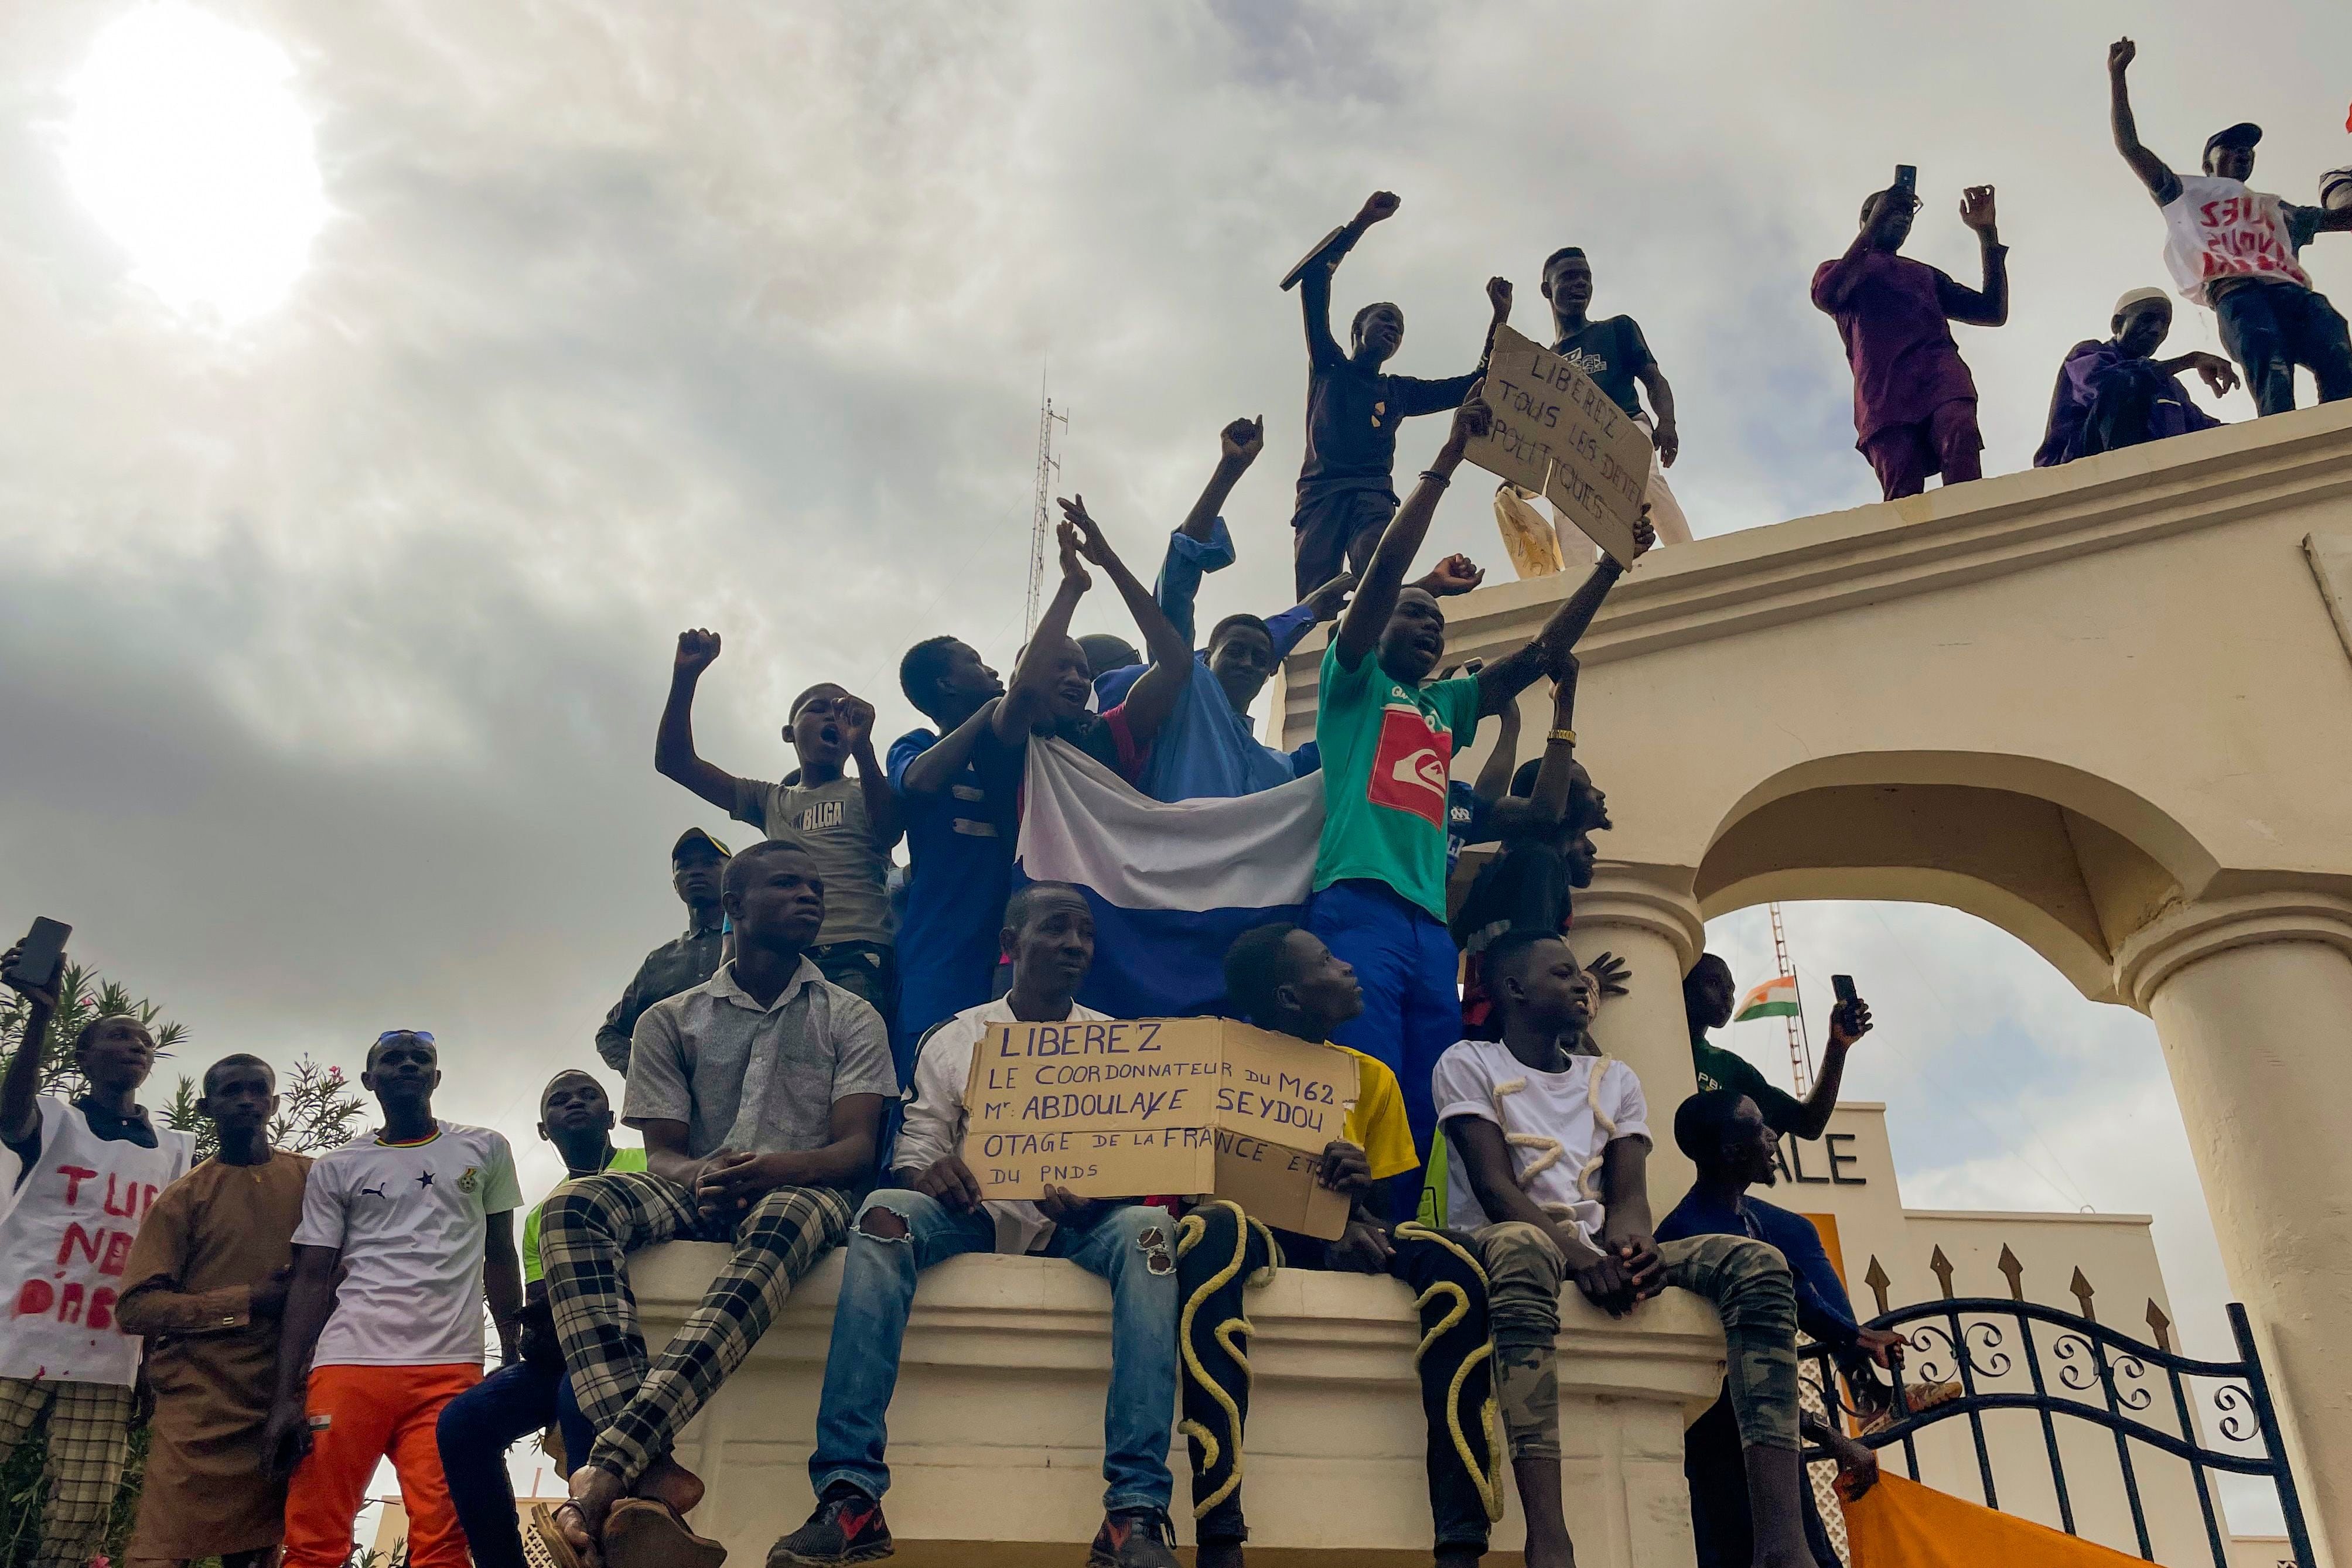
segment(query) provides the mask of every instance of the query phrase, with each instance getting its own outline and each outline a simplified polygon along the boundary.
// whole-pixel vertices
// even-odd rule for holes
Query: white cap
[[[2170,309],[2170,298],[2162,288],[2148,287],[2128,290],[2118,298],[2112,314],[2119,317],[2137,305],[2150,301],[2160,302]]]

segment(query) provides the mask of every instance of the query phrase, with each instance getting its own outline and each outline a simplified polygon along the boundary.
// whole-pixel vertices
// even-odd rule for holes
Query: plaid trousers
[[[42,1568],[81,1568],[98,1555],[126,1460],[128,1432],[133,1407],[133,1390],[124,1386],[46,1379],[0,1378],[0,1460],[5,1460],[47,1408],[48,1412],[45,1475],[48,1491],[41,1520],[40,1547],[35,1561]]]
[[[851,1197],[836,1188],[787,1187],[772,1191],[733,1222],[704,1220],[687,1187],[648,1172],[609,1172],[568,1182],[548,1198],[542,1211],[540,1247],[554,1322],[577,1403],[600,1434],[583,1462],[609,1470],[628,1486],[668,1453],[677,1435],[751,1352],[788,1297],[791,1287],[830,1249],[844,1242],[851,1218]],[[625,1266],[626,1253],[671,1239],[731,1241],[735,1252],[651,1365]]]

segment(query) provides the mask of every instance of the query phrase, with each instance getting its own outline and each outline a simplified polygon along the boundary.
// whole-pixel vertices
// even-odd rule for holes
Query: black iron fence
[[[2000,1509],[2000,1484],[1985,1429],[1988,1413],[2031,1412],[2038,1420],[2058,1516],[2067,1533],[2079,1534],[2060,1433],[2063,1422],[2086,1423],[2112,1435],[2115,1459],[2141,1558],[2154,1561],[2137,1450],[2141,1445],[2186,1462],[2215,1568],[2229,1568],[2227,1543],[2210,1480],[2213,1472],[2266,1478],[2273,1481],[2297,1568],[2315,1568],[2305,1522],[2277,1424],[2274,1406],[2243,1307],[2231,1302],[2227,1312],[2241,1359],[2226,1363],[2201,1360],[2132,1338],[2091,1318],[2019,1300],[1950,1298],[1885,1312],[1867,1325],[1903,1333],[1912,1347],[1903,1382],[1921,1385],[1958,1382],[1958,1396],[1920,1410],[1908,1409],[1904,1387],[1893,1390],[1893,1420],[1858,1437],[1874,1450],[1899,1446],[1910,1478],[1920,1479],[1916,1437],[1925,1427],[1966,1422],[1985,1506]],[[1850,1389],[1842,1386],[1827,1347],[1811,1346],[1802,1354],[1819,1364],[1823,1396],[1859,1417]],[[2216,1444],[2207,1439],[2197,1413],[2207,1405]]]

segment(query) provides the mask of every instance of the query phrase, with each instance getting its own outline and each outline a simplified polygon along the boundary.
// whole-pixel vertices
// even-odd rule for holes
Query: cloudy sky
[[[1981,387],[1990,472],[2028,462],[2057,359],[2130,287],[2159,281],[2160,221],[2106,141],[2104,50],[2132,28],[2143,135],[2181,168],[2223,122],[2265,123],[2259,184],[2309,201],[2321,169],[2347,162],[2352,11],[2310,0],[2211,5],[1987,1],[1958,26],[1906,5],[1358,6],[1225,0],[1146,6],[739,6],[690,0],[314,5],[282,0],[46,0],[0,16],[0,923],[47,913],[77,925],[76,949],[190,1025],[192,1061],[236,1048],[355,1063],[381,1028],[429,1027],[446,1042],[447,1113],[528,1137],[536,1088],[557,1065],[589,1061],[591,1030],[640,954],[678,925],[663,857],[684,825],[720,823],[648,765],[675,632],[700,624],[726,637],[697,718],[704,752],[738,773],[775,776],[782,701],[819,678],[870,696],[890,735],[911,725],[894,665],[911,640],[951,631],[1005,664],[1019,636],[1040,374],[1069,414],[1064,476],[1139,561],[1198,487],[1225,418],[1266,413],[1268,450],[1229,508],[1245,559],[1205,592],[1205,613],[1286,603],[1286,517],[1305,381],[1295,302],[1273,280],[1376,186],[1405,200],[1340,274],[1340,304],[1396,298],[1411,322],[1399,369],[1450,374],[1473,361],[1490,273],[1517,283],[1522,328],[1539,329],[1538,261],[1562,242],[1591,250],[1603,310],[1636,314],[1677,389],[1684,435],[1675,486],[1701,535],[1868,501],[1837,338],[1804,290],[1894,162],[1916,163],[1926,204],[1910,252],[1973,278],[1958,187],[1994,183],[2016,293],[2007,329],[1959,331]],[[2218,1347],[2224,1288],[2164,1071],[2144,1019],[2088,1003],[2006,935],[1937,909],[1822,904],[1791,911],[1801,965],[1862,975],[1881,1019],[1849,1092],[1886,1101],[1914,1205],[2151,1210],[2190,1343]],[[1474,486],[1442,508],[1431,547],[1502,561],[1489,511]],[[1718,923],[1743,985],[1769,967],[1760,910]],[[2352,292],[2352,245],[2321,244],[2317,280]],[[2185,311],[2173,347],[2218,347],[2210,317]],[[1759,1024],[1732,1038],[1776,1072],[1779,1037]],[[1401,444],[1409,472],[1442,434],[1423,421]]]

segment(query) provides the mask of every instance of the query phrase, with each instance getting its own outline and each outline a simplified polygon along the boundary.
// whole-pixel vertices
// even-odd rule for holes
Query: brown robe
[[[247,1312],[251,1289],[290,1264],[290,1239],[299,1217],[310,1157],[275,1150],[267,1165],[247,1166],[207,1160],[158,1196],[128,1256],[117,1313],[123,1331],[146,1337],[146,1375],[156,1400],[144,1487],[128,1558],[187,1560],[276,1547],[282,1539],[286,1485],[264,1474],[260,1441],[274,1392],[280,1323],[277,1316],[257,1321]]]

